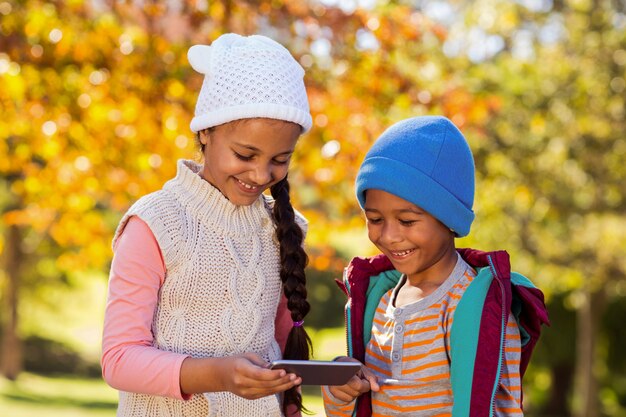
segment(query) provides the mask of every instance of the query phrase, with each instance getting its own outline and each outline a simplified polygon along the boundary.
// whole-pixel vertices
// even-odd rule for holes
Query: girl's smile
[[[237,180],[237,181],[241,186],[242,187],[244,192],[249,192],[256,193],[259,187],[257,186],[251,185],[244,182],[238,179]]]

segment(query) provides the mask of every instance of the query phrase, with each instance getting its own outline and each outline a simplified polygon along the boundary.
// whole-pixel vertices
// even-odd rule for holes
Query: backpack
[[[458,305],[450,333],[451,355],[455,359],[451,364],[451,380],[454,402],[452,413],[453,417],[483,417],[493,415],[495,400],[504,353],[504,336],[510,311],[519,326],[522,348],[519,379],[524,375],[535,345],[539,337],[542,324],[550,325],[542,292],[527,278],[510,270],[509,254],[504,251],[486,252],[470,249],[459,249],[460,256],[477,271],[476,277],[468,287]],[[387,257],[379,255],[371,258],[354,258],[345,270],[343,282],[336,281],[348,298],[345,309],[345,315],[348,355],[365,363],[365,348],[370,339],[374,313],[382,296],[397,284],[401,277]],[[358,398],[353,417],[371,417],[371,392]],[[481,366],[475,366],[479,358]]]

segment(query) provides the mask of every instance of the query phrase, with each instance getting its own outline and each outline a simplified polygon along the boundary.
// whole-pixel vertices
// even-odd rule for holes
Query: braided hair
[[[283,292],[287,300],[287,306],[291,313],[291,317],[294,322],[301,322],[311,309],[307,299],[305,268],[308,262],[308,258],[302,246],[304,235],[302,230],[295,220],[295,213],[290,201],[289,192],[290,188],[287,177],[270,187],[271,194],[274,199],[273,215],[276,226],[276,236],[280,246],[280,276],[283,286]],[[312,343],[303,326],[293,326],[288,336],[283,357],[287,359],[309,360],[312,349]],[[290,405],[295,405],[299,411],[306,410],[303,406],[301,393],[294,387],[284,393],[283,404],[283,411],[287,416],[287,410]],[[215,131],[214,126],[197,133],[196,137],[202,156],[204,156],[205,145],[200,142],[200,134],[210,135]]]
[[[294,322],[301,322],[310,310],[310,305],[306,299],[307,297],[305,270],[308,258],[302,246],[304,235],[302,230],[295,220],[295,213],[290,201],[288,181],[286,177],[270,188],[271,194],[275,201],[273,210],[273,214],[276,225],[276,236],[280,244],[280,256],[281,264],[280,275],[283,286],[283,291],[287,299],[287,304]],[[308,360],[310,356],[312,347],[311,341],[303,326],[294,326],[289,333],[284,354],[284,359]],[[287,414],[288,405],[294,404],[299,410],[303,410],[302,397],[299,390],[295,387],[285,392],[283,402],[283,411]]]

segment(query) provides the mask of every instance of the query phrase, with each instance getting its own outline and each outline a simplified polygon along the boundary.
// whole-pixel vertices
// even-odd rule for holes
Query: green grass
[[[117,404],[117,392],[106,385],[103,381],[68,377],[62,377],[42,376],[23,372],[15,382],[0,378],[0,415],[9,417],[34,417],[42,415],[46,417],[74,417],[91,416],[96,417],[115,416]]]
[[[22,373],[15,382],[0,378],[0,416],[15,417],[114,417],[117,405],[117,392],[106,385],[102,380],[77,378],[69,376],[46,376],[27,373]],[[314,359],[322,360],[345,354],[345,339],[343,329],[326,329],[318,331],[308,330],[314,344]],[[304,404],[311,411],[313,416],[325,416],[319,387],[313,386],[303,386]]]
[[[17,381],[12,382],[5,379],[0,379],[0,416],[15,417],[36,417],[44,415],[48,417],[112,417],[116,415],[117,399],[117,392],[109,387],[102,380],[96,380],[55,376],[44,376],[27,373],[22,373]],[[323,405],[320,393],[319,387],[304,387],[304,404],[316,416],[324,416]]]

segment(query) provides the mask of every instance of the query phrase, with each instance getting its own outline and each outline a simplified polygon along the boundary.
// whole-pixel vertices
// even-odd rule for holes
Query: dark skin
[[[349,380],[345,385],[339,386],[330,386],[328,387],[331,394],[338,400],[345,403],[349,403],[361,395],[369,391],[379,392],[380,388],[377,379],[370,369],[363,365],[360,372]],[[350,357],[345,356],[335,359],[338,361],[347,361],[358,362],[360,361]]]
[[[378,249],[390,259],[395,269],[406,275],[407,279],[398,292],[394,305],[400,307],[420,300],[432,293],[446,280],[456,265],[457,255],[454,243],[454,232],[421,208],[399,197],[381,190],[367,190],[364,210],[367,220],[368,236]],[[360,375],[354,377],[344,386],[330,386],[329,390],[336,399],[348,403],[369,390],[376,392],[381,390],[376,377],[370,369],[363,365]],[[348,361],[358,361],[348,357],[342,357],[337,360]]]

